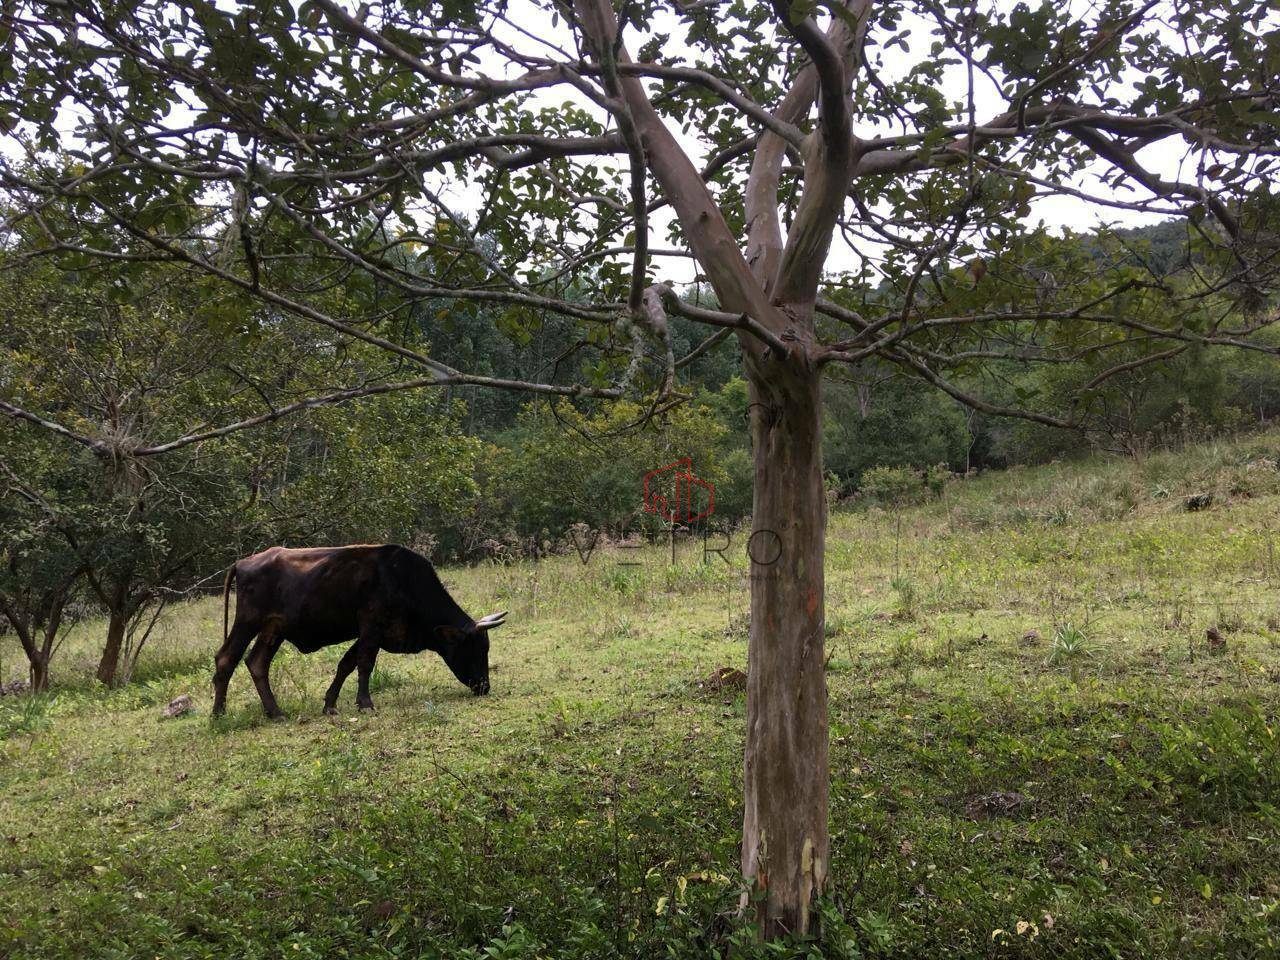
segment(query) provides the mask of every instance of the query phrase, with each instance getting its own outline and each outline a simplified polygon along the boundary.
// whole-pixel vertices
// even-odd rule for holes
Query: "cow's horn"
[[[504,623],[507,611],[504,611],[487,615],[476,622],[476,627],[484,629],[491,629],[500,626]]]

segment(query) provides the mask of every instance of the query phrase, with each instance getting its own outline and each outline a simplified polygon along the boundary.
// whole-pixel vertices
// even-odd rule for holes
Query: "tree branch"
[[[716,291],[722,305],[736,312],[781,330],[784,322],[754,279],[717,204],[691,161],[667,128],[649,100],[638,77],[622,77],[620,87],[643,143],[650,167],[663,188],[674,209],[694,252]],[[586,40],[599,56],[606,47],[616,45],[619,65],[631,62],[625,46],[619,43],[617,21],[609,0],[575,0],[575,8]]]
[[[774,8],[810,57],[817,77],[820,136],[809,138],[804,151],[804,189],[777,268],[777,283],[772,296],[789,306],[793,317],[808,326],[832,239],[850,183],[854,161],[849,84],[857,65],[872,6],[870,0],[847,0],[834,16],[828,32],[824,34],[811,16],[793,23],[788,0],[774,0]]]
[[[848,149],[851,124],[851,108],[849,100],[850,75],[846,56],[841,50],[835,36],[843,19],[839,15],[833,16],[832,30],[823,32],[811,13],[798,18],[793,13],[794,0],[773,0],[774,13],[788,33],[792,35],[806,52],[816,73],[819,110],[819,126],[823,137],[833,149]],[[870,8],[869,0],[855,0],[850,14],[860,21],[860,29],[865,30],[865,17]]]

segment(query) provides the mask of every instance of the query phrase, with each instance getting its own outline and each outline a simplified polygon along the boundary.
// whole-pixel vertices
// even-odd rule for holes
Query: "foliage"
[[[882,380],[873,375],[847,383],[829,380],[824,391],[824,465],[841,479],[846,491],[865,488],[868,472],[876,467],[926,468],[942,463],[962,472],[968,465],[966,457],[970,441],[965,415],[959,406],[939,393],[922,395],[914,383],[882,371]]]
[[[245,433],[193,443],[150,461],[127,456],[128,448],[170,441],[202,418],[235,420],[326,381],[335,362],[329,347],[279,318],[241,336],[228,336],[205,316],[215,299],[170,270],[158,268],[134,278],[147,281],[121,300],[110,274],[71,277],[37,264],[12,272],[0,298],[0,315],[18,319],[0,333],[0,370],[12,400],[101,437],[100,446],[88,451],[21,420],[0,423],[5,559],[0,595],[46,612],[52,602],[44,589],[74,571],[74,608],[93,603],[111,614],[99,673],[105,683],[128,679],[156,607],[214,580],[233,558],[277,542],[307,543],[378,539],[413,541],[418,531],[470,503],[479,491],[473,479],[480,443],[454,436],[461,417],[457,404],[404,394],[370,399],[348,411],[317,410],[309,418],[263,425],[251,439]],[[356,372],[377,363],[344,349],[339,365]]]
[[[649,472],[689,456],[696,476],[715,485],[715,523],[734,522],[750,502],[750,463],[732,444],[732,436],[713,406],[700,402],[681,404],[652,422],[645,406],[619,401],[598,412],[580,412],[565,402],[549,408],[528,407],[513,428],[498,437],[483,479],[484,492],[449,543],[461,555],[475,554],[487,539],[508,554],[548,544],[568,550],[570,530],[578,523],[613,538],[624,538],[629,531],[657,535],[669,524],[643,509],[643,477]]]
[[[1028,422],[999,424],[988,421],[979,429],[987,435],[978,440],[983,457],[990,463],[1038,463],[1061,456],[1079,455],[1093,448],[1141,456],[1151,450],[1234,433],[1253,423],[1263,422],[1280,412],[1271,396],[1271,383],[1276,371],[1271,359],[1223,355],[1212,351],[1193,349],[1161,365],[1143,368],[1111,378],[1096,394],[1084,430],[1070,433]],[[1064,398],[1082,373],[1070,367],[1015,376],[1012,382],[1047,397]]]
[[[876,466],[863,473],[858,488],[859,497],[872,503],[897,506],[902,506],[935,498],[940,495],[950,474],[945,464],[939,464],[927,468],[923,471],[909,467]]]
[[[57,528],[68,520],[66,505],[51,507],[34,495],[34,490],[12,472],[13,453],[0,431],[0,535],[0,628],[0,633],[13,632],[29,664],[31,689],[37,693],[48,686],[51,661],[59,646],[62,631],[75,619],[75,592],[85,564]],[[25,451],[28,469],[37,471],[36,488],[47,488],[53,472],[67,472],[68,464],[57,464],[56,451],[48,449],[46,436],[31,436]]]
[[[755,524],[792,533],[781,576],[750,578],[753,608],[742,865],[762,893],[761,933],[804,932],[828,867],[827,701],[821,675],[824,526],[819,385],[827,366],[889,363],[978,411],[1025,416],[1047,426],[1146,431],[1131,407],[1147,384],[1129,377],[1203,345],[1277,352],[1254,336],[1275,324],[1280,278],[1270,181],[1280,96],[1280,31],[1260,4],[1098,3],[1083,12],[1065,4],[831,3],[615,5],[609,0],[532,0],[517,12],[504,0],[346,6],[325,0],[300,5],[23,2],[0,13],[10,39],[0,77],[0,124],[12,146],[0,175],[15,211],[5,227],[72,272],[109,260],[119,275],[118,301],[157,259],[258,305],[261,326],[283,314],[314,327],[344,385],[306,407],[376,392],[484,386],[578,401],[621,401],[657,411],[680,399],[683,373],[712,345],[735,334],[750,385]],[[1185,263],[1136,258],[1119,236],[1090,247],[1037,226],[1037,203],[1048,197],[1184,218],[1195,233]],[[87,447],[142,489],[135,461],[177,447],[136,442],[133,423],[44,419],[8,404],[5,413]],[[107,653],[145,594],[132,589],[137,544],[161,539],[132,533],[112,584],[85,573],[111,615]],[[472,306],[490,306],[511,350],[472,351],[466,328]],[[659,261],[693,258],[693,302],[659,279]],[[1061,365],[1079,377],[1069,384],[1009,383],[1010,369]],[[1192,156],[1166,179],[1139,156],[1182,140]],[[497,950],[541,950],[545,934],[512,926]],[[677,355],[671,315],[705,325],[688,354]],[[537,455],[561,470],[530,472],[534,489],[565,480],[566,457],[550,449]],[[530,379],[484,373],[524,352]],[[349,347],[384,355],[381,363],[340,364]],[[1110,387],[1127,379],[1130,389],[1117,426]],[[560,508],[542,500],[525,523],[550,522]],[[616,492],[620,475],[601,463],[593,480]],[[716,310],[698,303],[700,276],[714,289]],[[853,266],[835,267],[832,242],[845,246]],[[863,928],[881,945],[887,927],[878,918]],[[665,229],[671,249],[659,253],[651,228]],[[979,101],[998,104],[995,117],[978,116]],[[225,427],[228,434],[262,421],[251,417]],[[1015,402],[989,400],[992,384]]]

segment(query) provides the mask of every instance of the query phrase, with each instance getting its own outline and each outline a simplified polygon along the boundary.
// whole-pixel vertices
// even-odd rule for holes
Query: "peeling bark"
[[[777,217],[777,190],[786,141],[771,130],[762,137],[748,188],[748,256],[744,255],[708,188],[649,101],[638,78],[624,76],[617,84],[650,166],[720,300],[721,308],[742,315],[739,332],[749,378],[755,467],[751,578],[751,620],[748,683],[748,725],[744,763],[743,876],[755,897],[757,922],[765,938],[809,932],[813,902],[823,891],[829,862],[827,705],[824,669],[824,542],[826,511],[821,449],[820,370],[816,364],[813,319],[817,285],[853,162],[853,142],[848,128],[847,79],[862,37],[840,21],[825,36],[811,23],[798,28],[816,61],[802,72],[784,102],[779,121],[801,120],[821,91],[825,95],[819,131],[805,140],[805,186],[797,216],[784,247]],[[615,52],[619,65],[630,62],[608,0],[575,0],[585,37],[597,51]]]
[[[826,511],[820,442],[821,413],[819,379],[799,365],[773,363],[767,374],[750,364],[755,481],[750,577],[752,607],[747,695],[748,709],[744,773],[743,873],[753,891],[755,916],[764,937],[809,931],[812,905],[823,890],[829,863],[828,802],[828,728],[824,657],[824,542]]]

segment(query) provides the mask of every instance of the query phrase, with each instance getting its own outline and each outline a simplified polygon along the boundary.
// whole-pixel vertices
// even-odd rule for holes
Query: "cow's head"
[[[490,689],[489,672],[489,642],[488,631],[504,624],[506,614],[502,612],[488,615],[475,622],[468,630],[449,625],[438,627],[435,633],[442,643],[441,654],[454,675],[477,696],[488,694]]]

